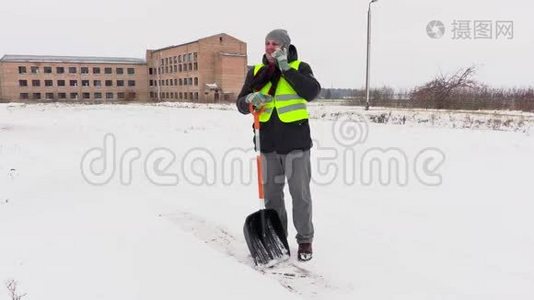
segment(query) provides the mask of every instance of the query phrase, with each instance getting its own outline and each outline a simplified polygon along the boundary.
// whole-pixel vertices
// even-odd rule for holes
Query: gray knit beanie
[[[267,34],[265,40],[273,40],[279,43],[281,47],[286,48],[288,48],[291,43],[291,40],[289,36],[287,31],[283,29],[275,29]]]

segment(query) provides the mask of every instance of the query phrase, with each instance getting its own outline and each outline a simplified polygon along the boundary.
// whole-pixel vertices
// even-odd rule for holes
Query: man
[[[243,88],[239,95],[236,103],[239,111],[244,114],[248,114],[250,103],[257,109],[264,108],[260,116],[260,141],[262,157],[264,162],[264,184],[265,206],[278,212],[287,236],[287,215],[285,207],[283,190],[286,177],[292,199],[293,209],[293,222],[297,232],[296,238],[299,245],[298,252],[298,260],[305,261],[312,259],[312,245],[314,234],[314,229],[312,221],[312,203],[310,191],[311,170],[310,165],[310,150],[312,146],[306,103],[317,97],[321,89],[319,82],[314,78],[311,68],[307,63],[298,60],[297,51],[286,30],[276,29],[267,34],[265,41],[265,52],[262,63],[257,65],[248,72]]]

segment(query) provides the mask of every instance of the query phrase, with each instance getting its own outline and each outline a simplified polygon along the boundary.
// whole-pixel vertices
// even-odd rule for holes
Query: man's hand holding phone
[[[286,71],[290,69],[290,67],[288,61],[288,52],[287,48],[278,48],[272,53],[272,57],[276,60],[276,62],[281,71]]]

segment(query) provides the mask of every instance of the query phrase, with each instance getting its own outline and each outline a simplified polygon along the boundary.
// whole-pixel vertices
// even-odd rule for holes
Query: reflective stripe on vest
[[[276,89],[275,94],[271,101],[265,103],[264,107],[265,109],[260,116],[260,122],[267,122],[270,118],[274,109],[276,109],[279,118],[283,123],[293,122],[305,119],[308,119],[307,102],[304,98],[300,97],[288,82],[281,76]],[[272,84],[269,82],[259,91],[263,94],[268,94]],[[289,64],[291,68],[298,70],[301,61],[296,60]],[[259,64],[254,67],[254,76],[265,65]]]

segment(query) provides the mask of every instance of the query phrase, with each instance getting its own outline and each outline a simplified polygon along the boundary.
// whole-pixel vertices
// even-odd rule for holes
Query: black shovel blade
[[[278,214],[274,209],[262,209],[248,216],[245,221],[244,228],[244,233],[246,241],[252,257],[257,266],[270,266],[289,258],[290,252],[287,238]]]

